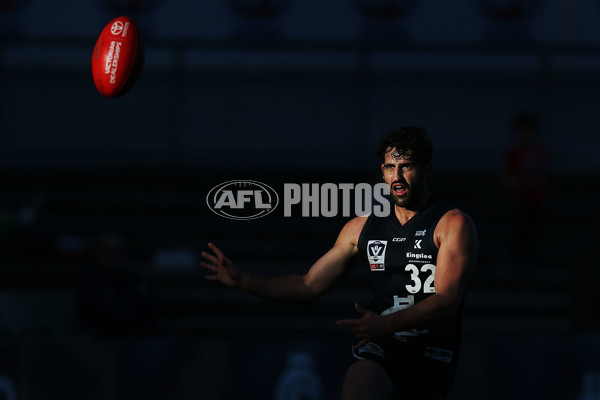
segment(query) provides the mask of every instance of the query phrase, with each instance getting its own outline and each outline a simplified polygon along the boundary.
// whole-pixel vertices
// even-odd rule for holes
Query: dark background
[[[366,302],[365,271],[356,269],[331,292],[310,306],[273,304],[204,281],[198,258],[212,240],[245,270],[268,274],[302,273],[333,244],[345,218],[284,218],[282,208],[256,221],[233,221],[217,216],[206,206],[206,195],[216,184],[235,179],[260,181],[282,194],[284,183],[377,183],[379,164],[373,153],[378,136],[398,126],[419,125],[430,131],[435,147],[432,188],[475,218],[482,242],[480,260],[466,299],[463,350],[455,391],[455,399],[600,399],[598,299],[599,183],[600,168],[597,101],[600,87],[600,4],[594,0],[468,1],[278,1],[225,0],[187,1],[84,1],[0,0],[0,399],[336,399],[352,343],[349,331],[335,328],[334,320],[353,317],[353,302]],[[93,86],[90,64],[95,39],[107,22],[120,14],[135,18],[145,39],[147,58],[135,88],[119,99],[104,99]],[[540,120],[540,144],[550,156],[544,177],[548,190],[534,208],[541,211],[539,221],[525,225],[506,179],[505,155],[515,140],[512,119],[523,111]],[[277,398],[279,383],[293,391]]]

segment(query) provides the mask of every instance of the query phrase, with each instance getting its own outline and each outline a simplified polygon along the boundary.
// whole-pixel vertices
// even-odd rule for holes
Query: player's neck
[[[401,207],[397,205],[395,207],[395,213],[401,225],[403,225],[408,222],[408,221],[428,204],[432,196],[430,192],[427,189],[420,198],[419,201],[415,202],[415,205],[410,207]]]

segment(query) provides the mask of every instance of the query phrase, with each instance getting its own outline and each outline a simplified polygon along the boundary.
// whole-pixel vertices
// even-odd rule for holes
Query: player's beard
[[[394,192],[392,188],[394,183],[390,186],[390,190],[391,196],[393,201],[396,206],[408,209],[414,209],[418,208],[422,195],[420,194],[424,192],[424,186],[418,182],[413,182],[410,186],[407,182],[403,182],[406,189],[406,193],[401,197],[397,196]]]

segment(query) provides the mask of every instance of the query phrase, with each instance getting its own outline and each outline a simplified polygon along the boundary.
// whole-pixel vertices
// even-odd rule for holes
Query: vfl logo
[[[370,265],[371,271],[385,271],[385,266],[384,262],[385,260],[385,253],[387,245],[387,241],[381,240],[369,240],[367,246],[367,252],[368,260]]]
[[[263,217],[272,212],[278,206],[278,197],[276,192],[268,185],[256,181],[248,180],[235,180],[226,182],[220,184],[211,189],[206,198],[207,204],[210,209],[217,214],[226,218],[240,220],[249,220]]]
[[[122,32],[124,27],[123,22],[119,21],[115,21],[111,27],[111,33],[114,35],[118,35]]]

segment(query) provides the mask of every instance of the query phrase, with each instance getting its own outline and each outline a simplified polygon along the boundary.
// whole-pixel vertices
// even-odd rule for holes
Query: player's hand
[[[200,254],[207,262],[202,261],[200,264],[203,268],[215,273],[212,275],[207,275],[203,278],[207,280],[220,282],[225,285],[231,287],[239,287],[243,276],[243,271],[234,265],[223,253],[219,248],[212,243],[208,243],[208,247],[214,252],[214,255],[204,251]]]
[[[351,327],[356,339],[360,342],[353,347],[357,350],[364,346],[369,342],[388,333],[387,327],[383,317],[369,310],[362,308],[357,302],[354,307],[361,317],[357,319],[341,320],[337,321],[337,325],[342,326],[347,326]]]

